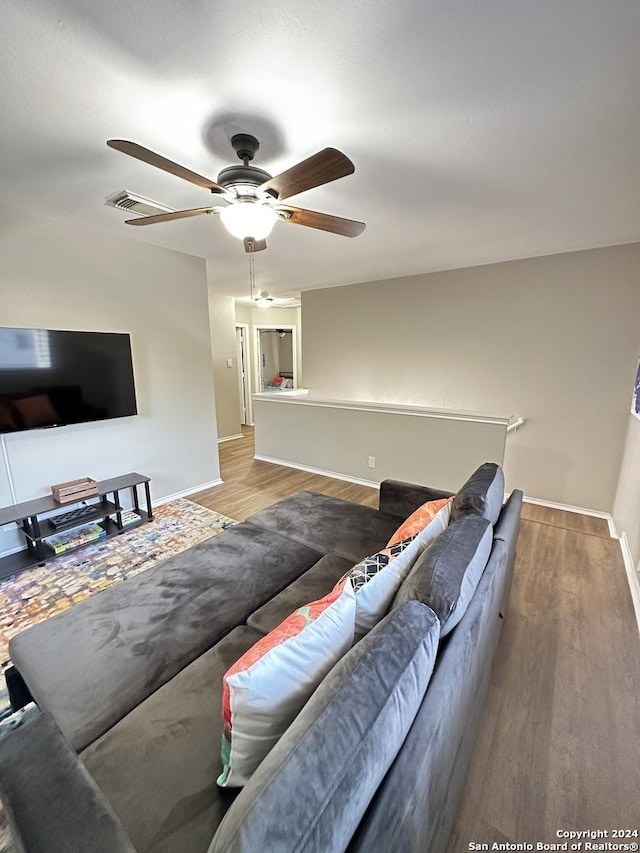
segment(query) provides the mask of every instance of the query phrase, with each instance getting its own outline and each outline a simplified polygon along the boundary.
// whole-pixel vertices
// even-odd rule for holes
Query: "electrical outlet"
[[[376,460],[375,456],[369,456],[368,459],[368,467],[373,469],[376,465]]]
[[[227,368],[232,368],[233,366],[233,360],[232,358],[228,358],[226,362]]]

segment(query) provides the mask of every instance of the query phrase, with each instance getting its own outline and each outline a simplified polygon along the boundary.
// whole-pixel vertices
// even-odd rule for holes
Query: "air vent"
[[[105,200],[105,204],[129,212],[146,216],[170,212],[172,212],[176,209],[124,190],[116,193]]]

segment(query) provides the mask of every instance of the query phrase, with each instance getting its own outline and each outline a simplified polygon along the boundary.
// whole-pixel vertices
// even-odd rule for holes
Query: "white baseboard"
[[[612,515],[607,512],[571,505],[531,497],[524,495],[523,502],[546,507],[588,516],[605,519],[608,524],[610,534],[612,538],[618,538]]]
[[[219,478],[218,479],[197,485],[173,494],[165,496],[157,500],[151,501],[154,507],[163,505],[177,499],[182,498],[213,487],[223,484],[223,480]]]
[[[619,539],[627,577],[630,589],[639,632],[640,632],[640,578],[636,570],[627,537],[624,531]]]
[[[255,454],[253,458],[257,460],[295,469],[310,473],[369,487],[379,489],[379,482],[362,479],[323,469],[321,469],[277,458]]]
[[[217,443],[220,444],[224,442],[231,441],[244,438],[244,436],[241,432],[240,434],[236,434],[222,437],[218,438]]]
[[[522,501],[529,503],[556,509],[573,512],[579,514],[592,516],[607,519],[611,517],[610,513],[577,506],[571,505],[530,497],[525,495]]]

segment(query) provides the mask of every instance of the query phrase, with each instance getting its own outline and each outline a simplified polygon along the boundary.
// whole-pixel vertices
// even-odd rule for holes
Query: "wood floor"
[[[239,521],[285,497],[301,490],[307,489],[370,506],[376,507],[378,499],[377,489],[304,472],[253,459],[254,448],[253,428],[243,427],[244,438],[225,442],[219,445],[221,474],[224,484],[191,496],[190,499]]]
[[[618,541],[610,539],[606,520],[525,504],[511,599],[492,675],[486,711],[457,824],[447,853],[469,851],[471,843],[490,845],[495,842],[559,843],[558,830],[612,829],[640,829],[638,740],[640,736],[640,640]],[[238,520],[300,489],[311,489],[375,507],[377,490],[252,460],[252,431],[247,430],[243,439],[220,445],[223,484],[191,498]]]

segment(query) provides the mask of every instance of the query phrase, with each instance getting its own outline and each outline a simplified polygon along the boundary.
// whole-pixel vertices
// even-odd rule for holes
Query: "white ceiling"
[[[108,137],[133,140],[212,178],[235,158],[227,139],[238,130],[253,132],[263,143],[254,163],[275,174],[329,144],[342,150],[356,163],[356,174],[292,198],[293,204],[366,221],[368,230],[354,240],[278,222],[265,252],[256,256],[257,284],[274,294],[640,240],[640,2],[636,0],[349,0],[244,0],[5,0],[2,6],[0,176],[0,202],[212,259],[220,292],[245,297],[248,286],[248,257],[215,217],[206,217],[135,229],[124,225],[125,214],[104,206],[105,197],[125,188],[179,209],[216,203],[206,192],[106,147]]]

